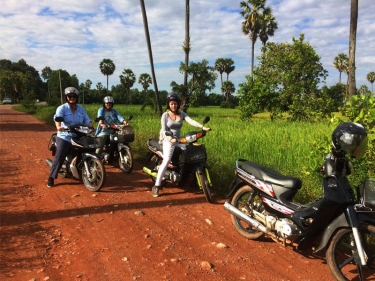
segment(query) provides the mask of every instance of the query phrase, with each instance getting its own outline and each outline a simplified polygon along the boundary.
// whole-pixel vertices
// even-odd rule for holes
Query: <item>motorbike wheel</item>
[[[253,209],[263,213],[264,209],[262,200],[258,195],[252,196],[255,190],[247,185],[240,188],[235,194],[232,199],[231,204],[247,215],[251,217],[251,210]],[[248,223],[233,215],[230,215],[235,228],[239,234],[248,239],[256,239],[262,236],[264,233],[254,228]]]
[[[157,167],[161,165],[162,161],[162,159],[161,159],[155,155],[153,155],[150,160],[147,166],[150,170],[157,171],[158,171],[158,169]],[[164,180],[162,180],[161,187],[164,187],[166,185],[166,181]],[[156,177],[150,176],[150,177],[154,184],[156,181]]]
[[[209,185],[208,180],[205,174],[198,174],[198,177],[201,184],[201,186],[207,201],[210,203],[213,203],[211,191],[209,188]]]
[[[118,161],[120,169],[125,173],[127,174],[131,173],[131,172],[133,168],[133,155],[131,149],[127,147],[126,147],[122,149],[121,149]],[[123,163],[120,155],[123,155],[124,161]]]
[[[365,224],[361,224],[359,228],[359,232],[366,255],[368,259],[366,266],[362,266],[357,250],[353,236],[352,229],[340,229],[335,233],[326,252],[326,260],[329,268],[336,280],[371,280],[367,278],[375,276],[375,226]]]
[[[99,191],[100,189],[104,184],[106,175],[104,166],[101,160],[96,158],[89,158],[84,161],[87,163],[91,175],[88,175],[84,166],[83,165],[82,172],[82,179],[84,184],[88,190],[93,191]]]

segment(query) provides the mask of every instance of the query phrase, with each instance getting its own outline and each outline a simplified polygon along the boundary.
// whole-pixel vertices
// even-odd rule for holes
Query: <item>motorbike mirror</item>
[[[95,122],[99,122],[100,120],[104,120],[104,117],[102,116],[98,117],[95,119]]]
[[[133,117],[134,116],[130,115],[127,120],[128,121],[130,121]]]
[[[55,122],[64,122],[64,118],[62,117],[55,117],[54,121],[55,119]]]
[[[167,136],[173,136],[173,133],[169,131],[166,131],[165,134]]]
[[[208,116],[206,116],[203,121],[203,124],[205,124],[209,122],[210,121],[210,117]]]

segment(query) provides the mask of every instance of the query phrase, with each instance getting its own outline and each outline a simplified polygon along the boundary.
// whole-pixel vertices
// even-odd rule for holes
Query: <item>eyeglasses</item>
[[[111,102],[107,102],[104,104],[113,104]]]
[[[67,98],[72,99],[74,99],[72,98],[76,99],[76,95],[67,95]]]

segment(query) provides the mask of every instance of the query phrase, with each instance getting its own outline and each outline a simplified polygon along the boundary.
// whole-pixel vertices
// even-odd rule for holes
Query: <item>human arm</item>
[[[185,120],[191,125],[199,128],[205,131],[209,131],[211,129],[207,127],[205,127],[196,121],[194,120],[190,117],[184,112],[181,113],[184,114],[184,120]]]

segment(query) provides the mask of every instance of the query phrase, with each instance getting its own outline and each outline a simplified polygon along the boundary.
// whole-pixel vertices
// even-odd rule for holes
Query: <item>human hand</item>
[[[212,129],[208,127],[204,127],[201,129],[207,132],[211,130]]]

